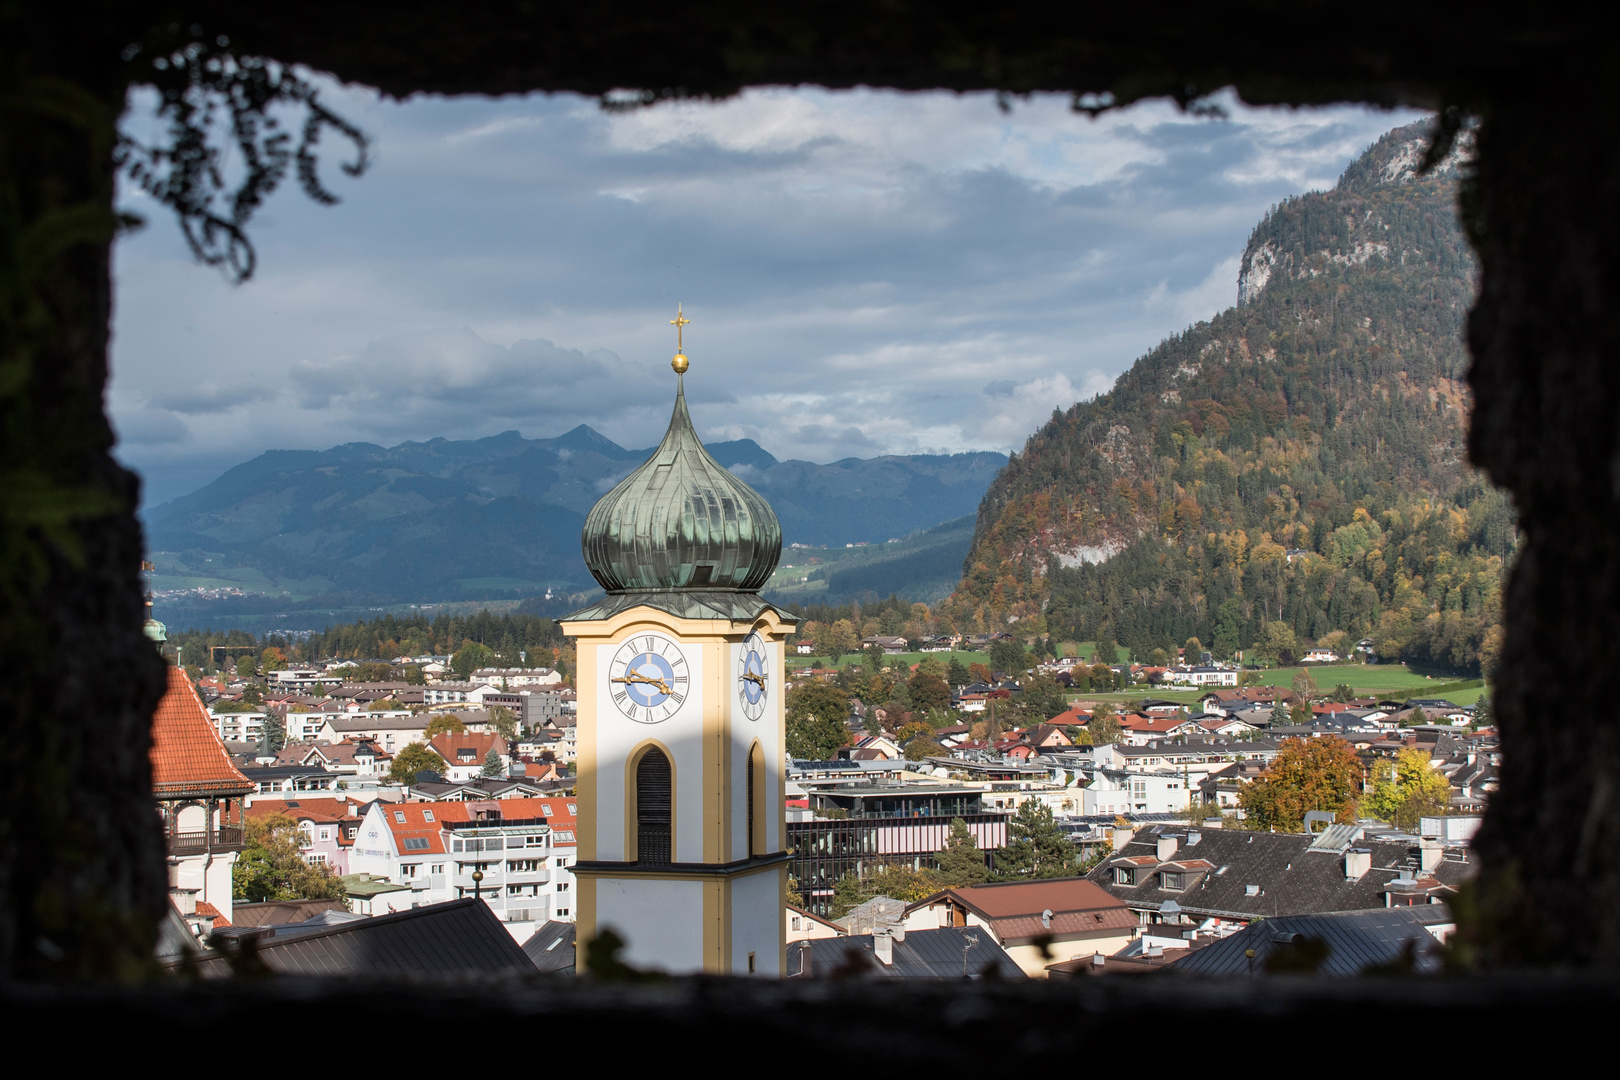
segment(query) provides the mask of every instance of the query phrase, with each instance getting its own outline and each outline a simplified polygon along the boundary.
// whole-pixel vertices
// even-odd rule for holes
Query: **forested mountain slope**
[[[1416,171],[1428,141],[1425,125],[1391,131],[1350,167],[1333,190],[1296,197],[1274,208],[1255,230],[1244,253],[1237,306],[1166,341],[1131,366],[1111,392],[1052,416],[991,487],[981,505],[963,580],[945,608],[959,626],[1020,625],[1035,633],[1077,639],[1113,635],[1143,655],[1196,638],[1223,654],[1254,648],[1275,653],[1373,636],[1383,656],[1476,670],[1496,649],[1499,588],[1514,541],[1512,510],[1503,496],[1483,482],[1464,459],[1467,411],[1463,320],[1473,294],[1474,262],[1454,211],[1460,170],[1455,157],[1427,176]]]

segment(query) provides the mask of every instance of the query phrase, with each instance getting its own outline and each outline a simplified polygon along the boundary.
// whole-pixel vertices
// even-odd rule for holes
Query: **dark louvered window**
[[[655,747],[649,749],[638,764],[636,776],[637,838],[637,861],[642,864],[669,865],[672,856],[671,835],[672,781],[670,762],[663,752]]]
[[[752,857],[759,852],[756,842],[756,813],[755,809],[756,771],[754,755],[750,753],[747,763],[746,782],[748,856]]]

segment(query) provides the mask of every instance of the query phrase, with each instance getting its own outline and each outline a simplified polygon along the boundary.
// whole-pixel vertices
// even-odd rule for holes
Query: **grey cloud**
[[[219,383],[207,381],[183,389],[153,397],[150,403],[162,409],[183,414],[217,413],[250,404],[275,398],[279,394],[276,390],[254,383]]]
[[[988,384],[984,388],[983,393],[988,396],[1011,396],[1017,385],[1013,380],[999,380]]]

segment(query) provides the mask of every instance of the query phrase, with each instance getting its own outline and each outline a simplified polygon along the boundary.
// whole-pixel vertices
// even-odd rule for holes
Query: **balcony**
[[[179,831],[168,836],[168,854],[172,856],[185,856],[236,851],[241,851],[243,844],[243,831],[240,827],[222,826],[212,830]]]

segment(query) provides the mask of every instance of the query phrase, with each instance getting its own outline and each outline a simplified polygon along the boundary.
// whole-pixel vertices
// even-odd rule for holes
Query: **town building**
[[[150,755],[154,795],[163,825],[171,895],[185,894],[176,901],[181,910],[206,913],[204,905],[229,922],[232,910],[232,869],[243,847],[244,800],[254,787],[232,761],[192,685],[181,668],[168,667],[166,690],[152,718]]]

